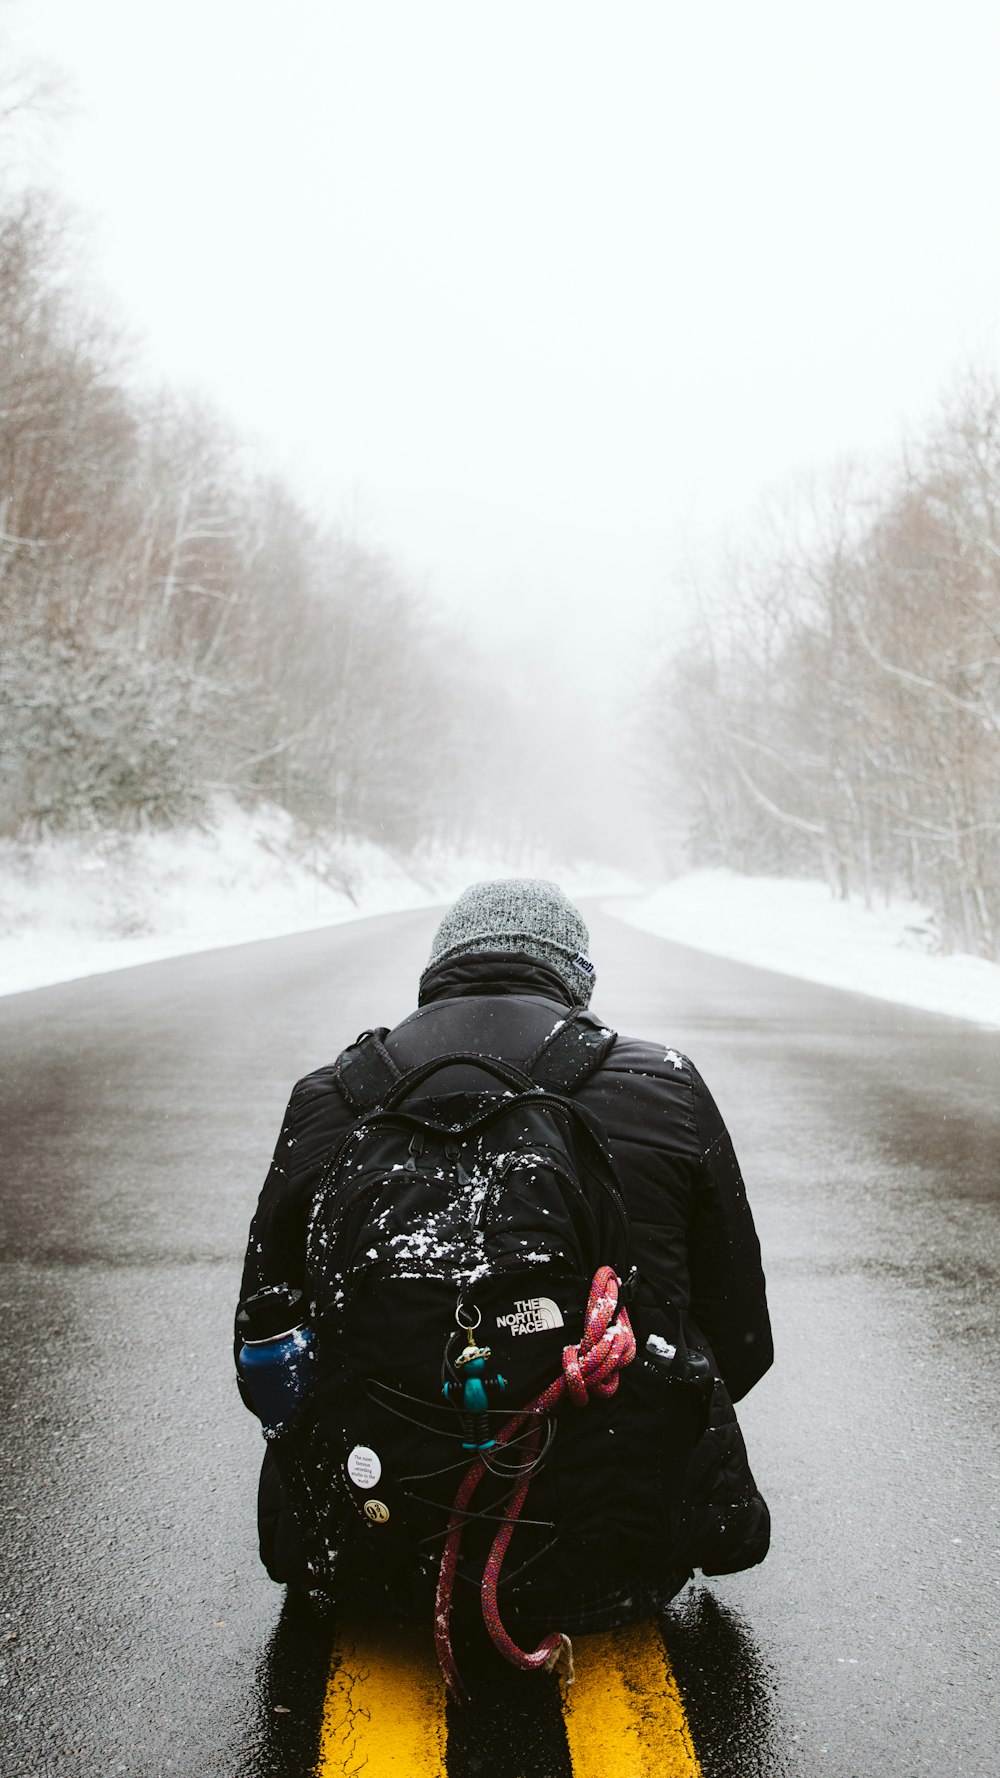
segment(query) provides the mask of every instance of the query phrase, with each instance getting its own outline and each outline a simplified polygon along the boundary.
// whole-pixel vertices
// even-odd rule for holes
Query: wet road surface
[[[436,917],[417,912],[120,972],[0,1001],[4,1136],[0,1217],[5,1574],[0,1625],[3,1778],[302,1777],[316,1762],[334,1647],[348,1673],[352,1629],[289,1607],[256,1564],[253,1501],[260,1437],[231,1383],[229,1333],[246,1231],[292,1081],[370,1025],[408,1012]],[[732,1130],[763,1240],[778,1364],[740,1409],[753,1466],[773,1511],[774,1543],[766,1565],[744,1576],[691,1586],[641,1647],[651,1696],[666,1648],[698,1763],[665,1748],[661,1778],[699,1770],[708,1778],[996,1778],[999,1593],[1000,1363],[996,1330],[1000,1252],[1000,1038],[970,1025],[796,982],[670,945],[589,910],[599,977],[596,1006],[617,1027],[686,1049],[705,1074]],[[552,1684],[503,1672],[476,1714],[448,1712],[435,1730],[453,1777],[550,1778],[596,1768],[586,1735],[630,1680],[608,1652],[601,1691],[564,1716]],[[419,1650],[403,1659],[418,1686]]]

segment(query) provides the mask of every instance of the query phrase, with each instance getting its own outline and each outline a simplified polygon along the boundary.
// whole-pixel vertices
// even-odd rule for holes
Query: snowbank
[[[934,919],[914,903],[899,900],[867,911],[859,902],[837,903],[820,883],[743,877],[722,870],[692,873],[644,895],[635,894],[635,882],[610,870],[569,868],[539,858],[511,863],[491,854],[433,854],[404,862],[377,846],[355,842],[334,847],[305,842],[286,813],[272,809],[252,815],[222,804],[211,830],[47,842],[32,847],[0,845],[0,995],[158,959],[317,928],[369,915],[446,903],[477,878],[526,874],[555,877],[571,896],[600,895],[608,912],[635,926],[699,949],[802,978],[1000,1027],[1000,966],[967,956],[937,956]]]
[[[692,947],[778,972],[1000,1028],[1000,965],[965,955],[936,955],[937,934],[933,916],[914,902],[899,899],[867,909],[859,899],[837,902],[819,882],[743,877],[727,871],[700,871],[680,878],[644,896],[606,902],[606,910],[634,926]]]
[[[589,873],[532,860],[511,864],[489,854],[434,854],[405,863],[376,846],[357,842],[334,847],[305,843],[284,811],[269,809],[250,816],[231,805],[222,805],[211,831],[151,833],[128,839],[104,836],[89,842],[62,840],[31,846],[0,845],[0,995],[163,958],[316,928],[364,916],[449,902],[469,883],[481,878],[528,874],[556,877],[571,895],[618,893],[634,888],[634,882],[609,870]]]

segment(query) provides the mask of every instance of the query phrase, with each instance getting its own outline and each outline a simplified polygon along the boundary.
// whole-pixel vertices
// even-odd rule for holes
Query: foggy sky
[[[683,617],[676,564],[753,509],[763,489],[844,455],[889,449],[968,358],[997,363],[1000,259],[996,193],[1000,140],[1000,24],[995,6],[887,4],[603,4],[542,0],[488,7],[471,0],[171,0],[24,0],[7,18],[19,45],[44,54],[73,77],[78,109],[50,152],[52,177],[98,224],[93,265],[120,311],[145,339],[144,371],[207,392],[314,504],[391,552],[411,578],[501,642],[539,640],[585,689],[614,682]]]

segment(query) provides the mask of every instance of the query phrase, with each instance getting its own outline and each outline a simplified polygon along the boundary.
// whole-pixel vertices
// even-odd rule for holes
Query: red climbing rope
[[[533,1422],[522,1446],[525,1453],[524,1475],[504,1507],[504,1521],[497,1533],[486,1562],[481,1587],[483,1621],[497,1649],[511,1663],[527,1670],[560,1666],[572,1678],[572,1652],[568,1637],[552,1632],[532,1651],[521,1650],[503,1628],[496,1599],[500,1570],[530,1484],[533,1462],[541,1437],[541,1416],[555,1408],[565,1392],[582,1408],[593,1394],[609,1397],[617,1390],[620,1370],[635,1358],[636,1344],[626,1309],[618,1310],[618,1277],[609,1266],[596,1271],[587,1304],[583,1336],[578,1347],[564,1347],[561,1373],[552,1384],[502,1427],[496,1438],[497,1448],[509,1444],[529,1419]],[[440,1568],[435,1609],[435,1643],[439,1665],[451,1693],[459,1697],[461,1688],[450,1640],[451,1605],[464,1525],[471,1515],[470,1503],[487,1466],[479,1456],[470,1465],[456,1493]]]

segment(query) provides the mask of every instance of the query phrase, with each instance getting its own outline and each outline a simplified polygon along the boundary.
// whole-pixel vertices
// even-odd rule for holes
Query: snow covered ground
[[[320,927],[373,914],[448,903],[472,880],[528,873],[556,878],[572,897],[601,896],[607,910],[633,925],[700,949],[803,978],[1000,1027],[1000,966],[970,957],[937,955],[933,918],[915,904],[901,900],[867,910],[859,902],[839,903],[817,882],[747,878],[723,871],[698,871],[643,894],[628,877],[608,869],[567,869],[540,859],[511,862],[486,854],[437,854],[404,863],[374,845],[354,843],[334,848],[305,843],[283,811],[267,810],[251,815],[221,804],[212,830],[75,841],[49,841],[33,847],[0,845],[0,995],[162,958]]]
[[[404,864],[377,846],[357,842],[330,848],[304,842],[286,813],[272,808],[249,816],[232,805],[221,805],[212,831],[150,833],[127,839],[105,836],[89,841],[51,840],[35,846],[0,845],[0,995],[172,956],[311,929],[383,912],[447,903],[473,880],[519,874],[555,876],[572,896],[634,890],[634,880],[612,870],[568,870],[537,860],[522,860],[516,868],[494,856],[437,854]]]
[[[626,922],[677,942],[771,970],[1000,1028],[1000,966],[971,956],[936,954],[937,934],[933,916],[912,901],[896,900],[866,909],[861,901],[837,902],[821,882],[750,878],[723,871],[699,871],[675,880],[646,895],[608,902],[605,907]]]

